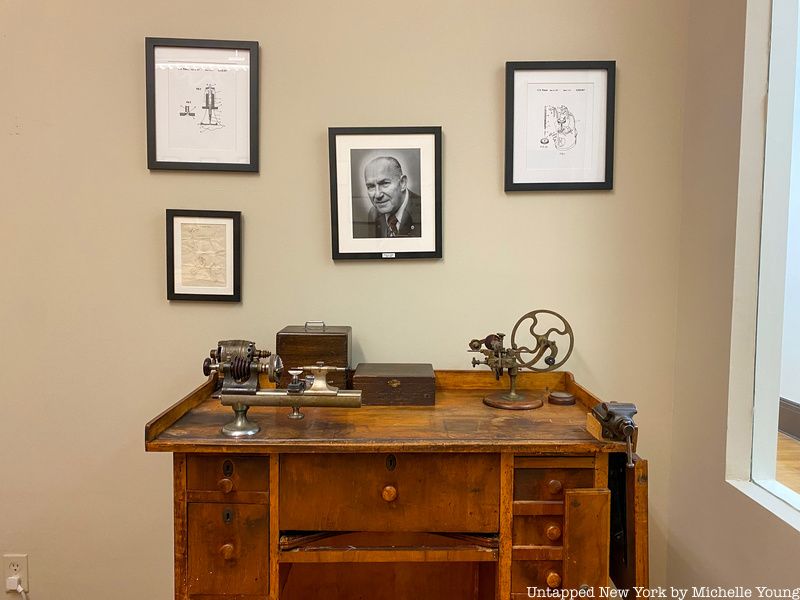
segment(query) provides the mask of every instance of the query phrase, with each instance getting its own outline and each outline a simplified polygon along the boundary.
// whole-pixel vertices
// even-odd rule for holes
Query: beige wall
[[[31,553],[32,598],[169,598],[171,593],[171,457],[143,453],[142,424],[202,379],[198,365],[219,338],[247,337],[270,349],[279,328],[317,318],[354,327],[355,361],[432,361],[437,368],[468,368],[467,340],[490,331],[510,329],[517,317],[532,308],[552,308],[566,315],[576,332],[577,348],[567,367],[604,399],[638,403],[642,453],[651,460],[652,582],[667,581],[668,530],[673,550],[685,542],[669,517],[670,475],[681,484],[690,455],[679,451],[680,472],[670,466],[680,263],[682,284],[700,294],[699,309],[710,310],[729,277],[697,282],[689,250],[706,247],[697,219],[722,211],[722,241],[731,244],[731,212],[722,190],[706,208],[703,174],[690,168],[705,156],[684,132],[686,74],[699,79],[707,48],[696,23],[689,46],[688,1],[457,2],[409,0],[403,3],[241,1],[228,6],[206,0],[191,3],[5,0],[0,6],[0,79],[3,83],[0,153],[3,181],[0,251],[6,256],[0,324],[7,362],[0,400],[0,550]],[[262,46],[261,171],[259,175],[150,172],[145,167],[144,36],[259,40]],[[444,133],[444,259],[439,261],[333,263],[330,259],[327,126],[442,125]],[[616,59],[618,65],[615,191],[608,193],[503,193],[503,65],[506,60]],[[165,300],[164,212],[167,207],[242,210],[244,217],[243,303],[236,305],[172,303]],[[720,360],[709,352],[689,366],[680,346],[679,390],[701,378],[702,365]],[[735,143],[736,108],[724,102],[723,113],[710,119],[726,142]],[[736,4],[731,19],[709,24],[718,41],[742,34]],[[723,85],[735,91],[739,54],[721,57]],[[730,247],[703,259],[711,272],[724,271]],[[683,501],[671,503],[687,528],[698,524]],[[681,302],[681,333],[692,332],[691,304]],[[712,97],[689,91],[686,106],[704,109]],[[679,253],[681,209],[689,215],[685,251]],[[723,170],[707,187],[735,188]],[[710,167],[736,168],[723,160],[735,149],[727,147]],[[672,574],[690,576],[670,549]],[[720,322],[713,349],[724,350],[725,324]],[[679,394],[680,425],[692,417]],[[700,568],[711,559],[705,550],[694,559]],[[707,393],[724,394],[714,379]],[[684,163],[693,178],[682,185]]]
[[[742,72],[745,25],[745,1],[716,0],[691,3],[689,34],[689,61],[685,110],[684,169],[677,338],[679,342],[676,365],[669,526],[668,579],[674,585],[750,585],[797,586],[797,558],[800,552],[800,534],[724,481],[734,255],[739,163],[739,134],[742,111]],[[763,161],[763,144],[755,143],[742,149],[744,160]],[[747,109],[764,113],[763,100],[754,89],[748,93]],[[756,81],[767,61],[765,56],[756,55],[748,62]],[[748,178],[745,202],[757,202],[760,184]],[[759,1],[761,22],[770,18]],[[765,53],[768,44],[764,41],[753,49]]]

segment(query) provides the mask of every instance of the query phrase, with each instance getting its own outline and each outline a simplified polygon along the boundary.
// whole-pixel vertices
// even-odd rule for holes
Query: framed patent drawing
[[[608,190],[613,188],[615,61],[560,61],[556,62],[506,62],[505,191],[562,190]]]
[[[228,211],[182,210],[166,209],[167,294],[168,300],[222,301],[239,302],[241,298],[241,212]]]
[[[218,171],[259,171],[258,113],[259,99],[259,50],[257,42],[159,38],[146,38],[146,88],[148,168]]]
[[[332,256],[334,260],[349,259],[442,258],[442,234],[441,127],[398,127],[394,128],[329,128],[329,150],[331,199]]]

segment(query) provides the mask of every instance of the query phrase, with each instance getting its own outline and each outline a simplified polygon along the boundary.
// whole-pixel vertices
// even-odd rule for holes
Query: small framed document
[[[241,212],[231,211],[182,210],[166,209],[167,296],[169,300],[218,301],[241,302]]]

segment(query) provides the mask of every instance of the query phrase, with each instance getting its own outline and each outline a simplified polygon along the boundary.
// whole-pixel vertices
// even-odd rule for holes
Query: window
[[[800,342],[800,332],[791,330],[800,309],[797,305],[797,258],[787,261],[790,243],[797,253],[798,236],[797,207],[800,200],[800,85],[798,81],[798,0],[774,0],[771,8],[764,2],[748,2],[739,187],[728,425],[727,480],[800,530],[800,495],[776,478],[779,406],[783,388],[790,389],[780,375],[798,375],[800,361],[791,368],[791,354]],[[788,353],[783,370],[784,339]],[[790,268],[787,287],[787,264]]]

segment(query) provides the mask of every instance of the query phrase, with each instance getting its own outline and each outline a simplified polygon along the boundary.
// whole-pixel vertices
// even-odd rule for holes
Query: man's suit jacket
[[[402,217],[397,227],[398,231],[397,237],[421,237],[421,200],[419,195],[408,189],[408,202]],[[374,225],[374,237],[384,238],[389,237],[389,230],[385,215],[378,213],[374,207],[369,210],[369,217]]]

